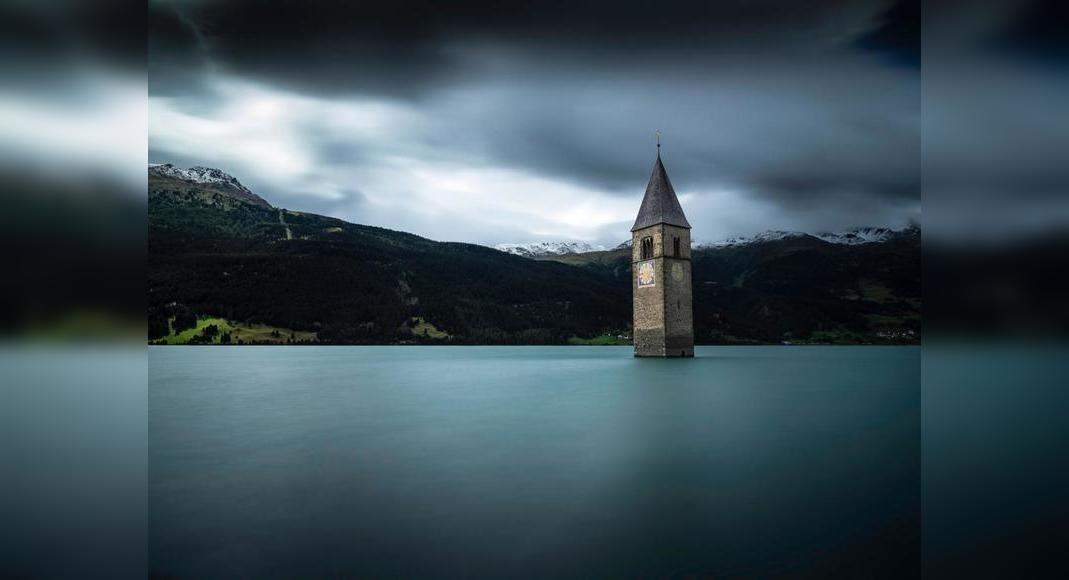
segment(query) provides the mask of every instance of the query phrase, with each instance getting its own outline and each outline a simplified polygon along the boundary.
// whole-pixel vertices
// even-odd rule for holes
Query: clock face
[[[682,282],[684,277],[683,265],[679,262],[673,263],[672,272],[671,271],[673,280],[678,282]]]
[[[655,269],[652,261],[638,263],[637,270],[637,285],[640,287],[655,286]]]

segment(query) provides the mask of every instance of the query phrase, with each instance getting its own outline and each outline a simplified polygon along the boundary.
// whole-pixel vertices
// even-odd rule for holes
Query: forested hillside
[[[344,222],[332,218],[259,206],[231,197],[226,191],[150,176],[149,215],[149,296],[150,340],[166,334],[168,318],[211,315],[236,320],[315,332],[319,341],[347,343],[390,343],[408,340],[447,340],[468,343],[560,343],[573,336],[592,336],[608,330],[625,330],[630,311],[629,289],[594,271],[548,262],[538,262],[477,245],[435,242],[410,234]]]
[[[921,289],[920,230],[909,228],[880,243],[845,245],[829,243],[812,236],[801,236],[728,247],[696,249],[693,254],[695,336],[698,343],[749,342],[913,343],[920,341],[921,315]],[[606,276],[618,279],[626,289],[630,280],[630,249],[548,258],[599,272]]]
[[[475,344],[555,344],[603,336],[613,340],[630,332],[631,303],[629,255],[623,250],[565,256],[558,261],[528,259],[478,245],[432,241],[418,236],[270,206],[224,185],[191,182],[149,171],[149,341],[197,328],[197,320],[215,316],[238,327],[285,330],[260,333],[276,342],[380,343],[421,342]],[[695,332],[698,343],[793,342],[918,342],[920,321],[920,232],[909,230],[884,243],[849,246],[831,244],[808,236],[737,247],[697,250],[694,255]],[[214,334],[203,341],[220,342]]]

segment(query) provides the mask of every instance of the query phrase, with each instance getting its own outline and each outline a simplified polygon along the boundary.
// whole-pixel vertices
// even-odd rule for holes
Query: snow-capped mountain
[[[494,246],[497,250],[525,257],[533,257],[556,256],[605,250],[603,246],[580,242],[560,241],[562,242],[535,242],[519,244],[512,243],[500,244]]]
[[[889,228],[877,227],[863,227],[840,232],[824,232],[815,234],[793,231],[770,230],[751,236],[738,236],[710,243],[700,243],[696,245],[696,249],[733,247],[781,240],[790,238],[811,237],[833,244],[846,245],[855,245],[886,242],[907,230],[893,230]]]
[[[771,230],[748,236],[737,236],[713,242],[696,243],[693,249],[713,249],[744,246],[754,244],[771,242],[794,238],[814,238],[828,243],[840,245],[856,245],[886,242],[910,230],[897,230],[881,227],[863,227],[839,232],[824,232],[813,234],[797,231]],[[605,246],[588,244],[584,242],[534,242],[522,244],[499,244],[494,247],[498,250],[530,258],[557,256],[606,250]],[[631,247],[631,240],[627,240],[612,248],[614,250],[623,250]]]
[[[150,164],[148,170],[150,175],[155,175],[213,187],[227,190],[240,198],[253,203],[270,207],[268,203],[241,183],[234,177],[216,168],[197,166],[186,169],[176,167],[169,163],[164,164]]]
[[[843,232],[833,233],[826,232],[815,234],[816,237],[830,243],[850,245],[854,245],[885,242],[892,238],[897,232],[889,228],[875,227],[864,227]]]
[[[730,247],[781,240],[789,238],[802,237],[809,235],[803,232],[774,230],[770,230],[751,236],[738,236],[718,241],[698,244],[697,249]]]
[[[218,169],[198,166],[187,169],[178,168],[169,163],[167,164],[156,164],[150,165],[150,170],[160,175],[197,183],[227,186],[244,192],[253,193],[232,176]]]

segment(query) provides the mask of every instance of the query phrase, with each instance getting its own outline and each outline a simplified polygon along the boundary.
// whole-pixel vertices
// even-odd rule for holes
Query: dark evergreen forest
[[[199,315],[317,332],[319,342],[363,344],[410,342],[444,342],[464,344],[562,344],[573,338],[629,334],[631,311],[629,254],[624,250],[568,257],[567,262],[527,259],[478,245],[432,241],[410,234],[250,203],[219,188],[149,175],[148,315],[150,340],[166,333],[170,319],[174,328],[191,327]],[[852,342],[918,343],[920,326],[920,231],[908,230],[890,242],[855,246],[834,245],[808,236],[737,247],[703,250],[694,252],[695,339],[700,343]],[[419,318],[450,336],[434,338],[412,330]]]

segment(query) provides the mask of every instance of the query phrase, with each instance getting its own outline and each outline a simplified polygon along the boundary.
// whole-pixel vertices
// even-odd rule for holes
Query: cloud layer
[[[443,12],[430,3],[383,4],[374,8],[283,7],[267,11],[242,2],[154,3],[150,9],[150,161],[220,166],[275,203],[443,239],[488,243],[577,238],[607,245],[626,238],[654,158],[653,130],[664,131],[664,159],[700,241],[774,228],[816,230],[866,225],[902,225],[920,214],[920,78],[913,4],[874,2],[826,2],[800,9],[798,3],[738,1],[706,5],[553,3],[508,14],[493,4]]]

